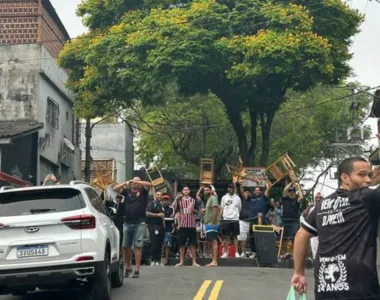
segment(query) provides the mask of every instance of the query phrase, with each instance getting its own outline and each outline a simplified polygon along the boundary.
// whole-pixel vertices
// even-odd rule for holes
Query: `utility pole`
[[[84,169],[85,181],[89,183],[91,179],[91,165],[92,161],[91,154],[91,147],[92,131],[96,124],[97,124],[107,119],[116,115],[117,115],[117,112],[112,114],[104,116],[104,117],[97,121],[91,124],[91,119],[89,118],[86,119],[85,136],[86,141],[85,142],[85,165]]]
[[[337,169],[340,163],[339,148],[338,143],[339,145],[339,134],[337,128],[336,131],[336,145],[337,143],[336,150],[336,163]],[[340,177],[338,171],[337,174],[337,179],[338,189],[340,185]]]
[[[87,118],[89,119],[86,119],[85,136],[86,139],[85,144],[85,165],[84,170],[85,180],[86,182],[90,182],[91,176],[91,146],[92,130],[93,126],[91,126],[91,119]]]
[[[328,146],[330,147],[334,147],[335,149],[335,156],[336,166],[338,167],[340,163],[341,157],[341,151],[342,151],[347,154],[352,155],[358,155],[349,150],[349,148],[354,147],[359,147],[363,145],[357,142],[341,142],[340,140],[339,133],[338,129],[335,129],[336,135],[336,142]],[[338,187],[340,184],[340,180],[339,176],[336,178],[338,182]]]

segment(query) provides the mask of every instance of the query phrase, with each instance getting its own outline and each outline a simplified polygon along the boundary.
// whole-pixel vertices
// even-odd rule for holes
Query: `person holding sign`
[[[259,218],[266,214],[269,200],[269,195],[271,187],[267,181],[266,184],[266,188],[263,194],[260,187],[256,186],[254,190],[252,199],[249,204],[249,215],[251,220],[249,228],[250,244],[252,255],[251,253],[251,258],[254,258],[256,255],[256,248],[254,234],[253,229],[253,225],[259,224]]]
[[[311,212],[301,222],[301,227],[296,234],[294,249],[294,274],[291,280],[291,284],[298,292],[303,294],[307,292],[307,283],[305,273],[305,262],[308,251],[308,245],[311,237],[318,236],[319,244],[314,265],[315,287],[315,300],[333,299],[337,300],[350,299],[356,300],[371,299],[380,299],[380,289],[376,266],[377,230],[380,211],[380,188],[369,188],[371,181],[371,168],[368,162],[362,157],[351,157],[342,161],[337,169],[340,181],[340,187],[331,195],[321,200]]]
[[[298,183],[294,185],[291,181],[284,189],[283,193],[282,204],[282,219],[284,227],[284,237],[287,241],[291,242],[291,250],[294,246],[294,238],[299,228],[299,224],[300,224],[299,220],[301,215],[300,212],[300,207],[304,200],[304,195],[301,187]],[[292,170],[289,176],[294,178],[296,176]],[[297,196],[296,189],[296,185],[298,188],[298,194]]]

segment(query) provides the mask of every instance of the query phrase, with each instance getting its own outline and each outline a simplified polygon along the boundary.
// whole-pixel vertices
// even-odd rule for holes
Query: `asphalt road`
[[[231,300],[235,299],[242,300],[248,299],[259,300],[285,300],[289,289],[289,284],[292,273],[291,269],[264,268],[250,267],[224,267],[210,268],[202,267],[198,268],[192,267],[156,267],[142,267],[139,279],[126,278],[123,287],[113,290],[113,300]],[[79,295],[70,293],[54,292],[37,292],[24,297],[6,296],[0,296],[0,300],[80,300],[84,298]],[[312,271],[308,271],[309,282],[309,287],[313,288]],[[309,291],[308,300],[314,300],[312,291]]]

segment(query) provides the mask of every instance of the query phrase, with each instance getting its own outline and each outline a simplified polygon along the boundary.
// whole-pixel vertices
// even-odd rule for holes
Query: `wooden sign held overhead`
[[[200,162],[200,184],[213,184],[214,182],[214,159],[201,159]]]
[[[244,174],[245,174],[243,178],[244,179],[242,185],[245,187],[265,187],[267,178],[265,174],[265,168],[263,167],[247,167],[245,168],[244,169]]]
[[[288,175],[289,175],[291,180],[294,184],[298,183],[298,179],[295,177],[294,172],[292,172],[296,166],[286,152],[283,156],[282,156],[272,164],[265,170],[266,174],[271,174],[274,180],[269,179],[268,184],[270,181],[270,185],[273,186],[283,178]]]
[[[151,168],[147,170],[146,170],[148,177],[151,182],[154,189],[157,190],[164,187],[165,185],[165,180],[162,175],[160,170],[155,166]]]
[[[254,187],[258,186],[261,187],[265,187],[266,177],[265,172],[265,168],[259,167],[244,167],[242,162],[240,158],[238,165],[237,163],[237,166],[228,165],[226,165],[228,172],[232,174],[232,178],[234,183],[236,183],[240,181],[240,180],[244,180],[243,181],[242,185],[248,187]]]

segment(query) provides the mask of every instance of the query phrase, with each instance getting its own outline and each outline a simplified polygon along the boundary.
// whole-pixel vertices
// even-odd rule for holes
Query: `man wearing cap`
[[[164,234],[165,232],[164,239],[165,261],[165,265],[168,265],[169,253],[172,246],[172,236],[174,228],[174,216],[175,212],[173,207],[171,206],[170,205],[170,196],[168,195],[164,195],[162,199],[162,203],[164,212]]]
[[[297,196],[295,187],[291,181],[284,189],[283,193],[282,206],[282,218],[284,226],[284,239],[292,241],[292,249],[293,245],[294,238],[299,228],[300,221],[300,206],[304,199],[303,190],[299,186],[299,195]]]
[[[151,244],[151,266],[162,266],[161,260],[163,243],[164,241],[164,216],[165,218],[164,210],[162,205],[162,201],[163,195],[161,191],[157,191],[155,197],[156,198],[149,202],[146,213],[147,217],[147,222],[149,231],[149,235]]]

